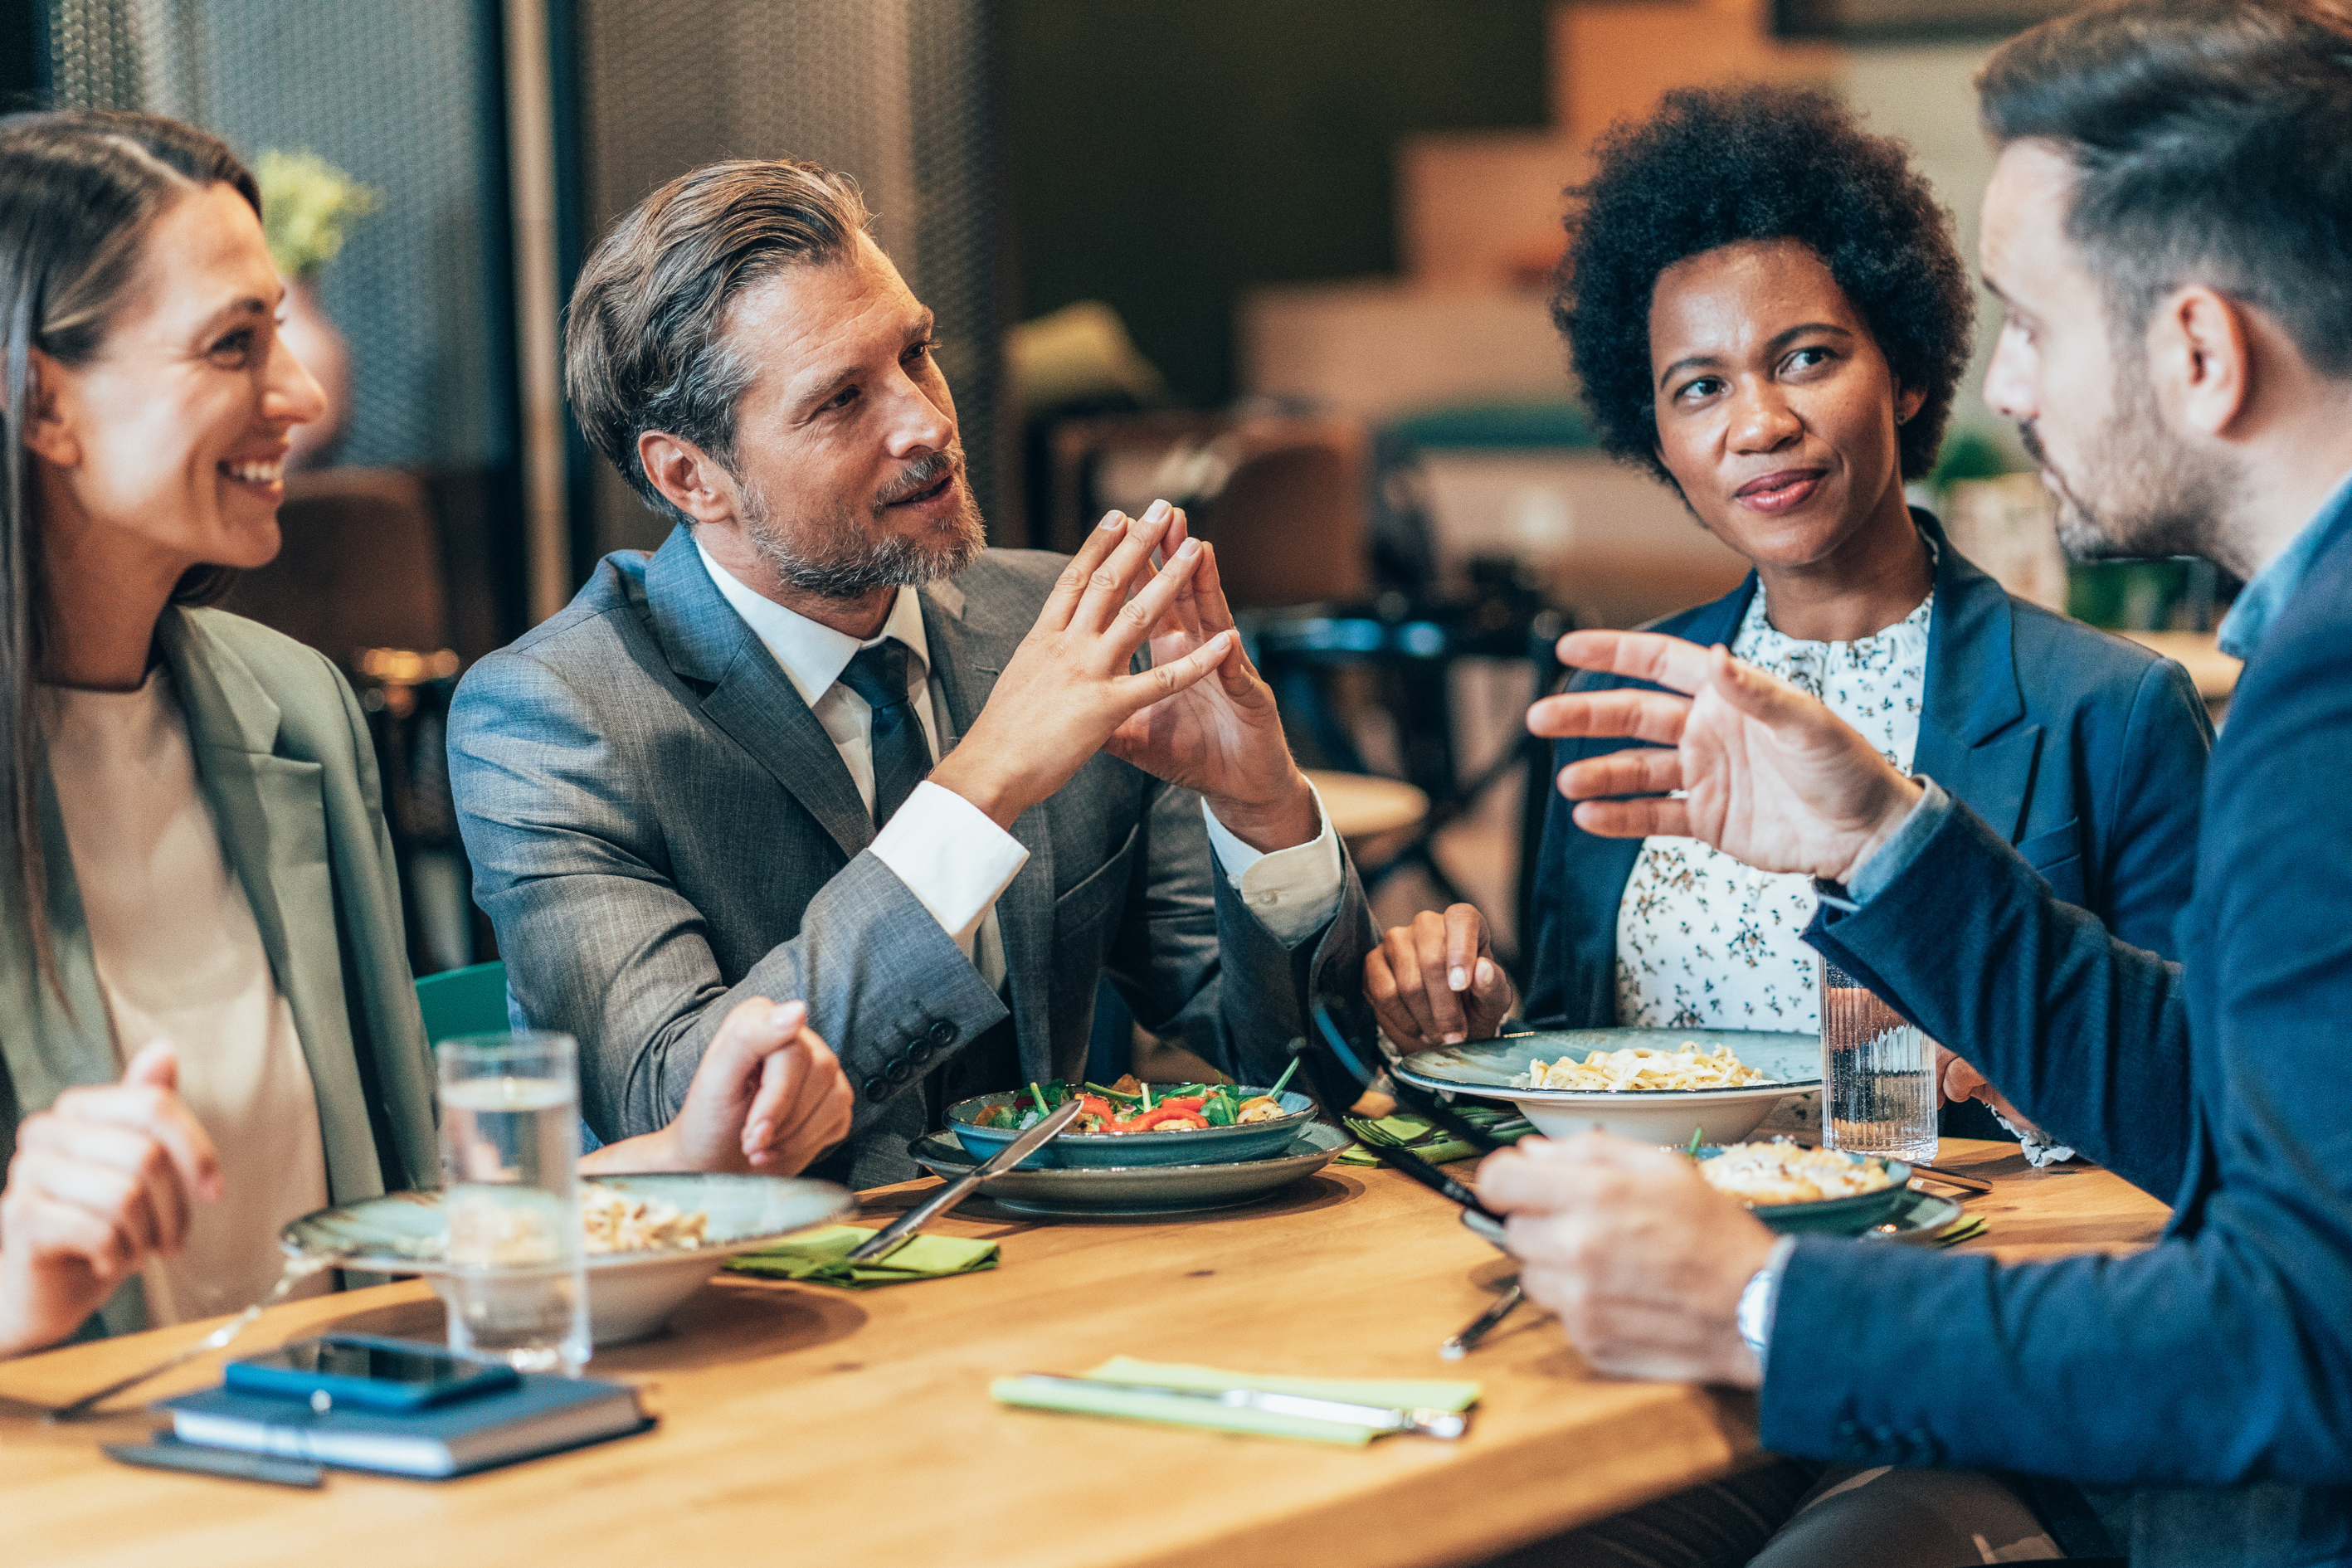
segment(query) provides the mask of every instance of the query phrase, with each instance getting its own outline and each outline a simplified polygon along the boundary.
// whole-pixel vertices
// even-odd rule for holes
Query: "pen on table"
[[[1380,1142],[1363,1141],[1361,1145],[1381,1160],[1465,1208],[1501,1223],[1503,1216],[1486,1207],[1474,1191],[1410,1151]]]

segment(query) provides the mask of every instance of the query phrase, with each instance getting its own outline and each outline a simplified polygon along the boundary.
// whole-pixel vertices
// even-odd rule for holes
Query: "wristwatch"
[[[1787,1258],[1793,1250],[1796,1237],[1785,1235],[1776,1241],[1763,1266],[1757,1270],[1744,1287],[1736,1310],[1736,1324],[1743,1341],[1756,1356],[1761,1371],[1768,1354],[1779,1283]]]

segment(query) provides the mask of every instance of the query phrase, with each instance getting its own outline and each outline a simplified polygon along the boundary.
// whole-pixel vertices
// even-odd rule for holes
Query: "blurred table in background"
[[[2217,714],[2231,696],[2242,668],[2242,661],[2218,649],[2214,632],[2151,631],[2127,631],[2120,634],[2160,655],[2184,665],[2200,695]]]
[[[1430,803],[1425,792],[1407,783],[1368,774],[1311,769],[1305,771],[1322,800],[1333,826],[1359,867],[1380,865],[1402,847],[1428,816]]]

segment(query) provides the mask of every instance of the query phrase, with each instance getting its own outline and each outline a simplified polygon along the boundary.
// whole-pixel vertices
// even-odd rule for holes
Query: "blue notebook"
[[[411,1412],[365,1411],[349,1406],[316,1411],[300,1401],[263,1396],[220,1387],[160,1402],[173,1415],[174,1435],[183,1442],[301,1458],[343,1468],[435,1478],[455,1476],[642,1429],[653,1424],[641,1413],[634,1388],[608,1382],[527,1373],[518,1387]]]

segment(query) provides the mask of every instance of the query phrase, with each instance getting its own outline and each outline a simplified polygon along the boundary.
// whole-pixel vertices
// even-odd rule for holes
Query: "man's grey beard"
[[[2152,389],[2142,376],[2127,374],[2122,379],[2122,403],[2085,451],[2080,475],[2071,479],[2052,466],[2032,422],[2020,425],[2021,438],[2046,478],[2058,500],[2057,533],[2063,548],[2076,561],[2193,555],[2214,559],[2217,543],[2226,531],[2232,496],[2240,490],[2242,474],[2238,466],[2189,451],[2168,437]],[[2088,496],[2076,488],[2076,479],[2097,493]]]
[[[970,565],[986,546],[984,521],[969,487],[961,488],[959,510],[923,540],[895,534],[877,541],[856,517],[846,512],[802,525],[796,550],[775,524],[761,493],[747,480],[740,480],[745,531],[756,554],[784,584],[821,598],[854,600],[887,586],[920,585],[955,574]],[[961,474],[961,455],[951,448],[919,462],[891,488],[891,500],[920,493],[951,471]],[[885,503],[877,501],[867,511],[878,520]]]

